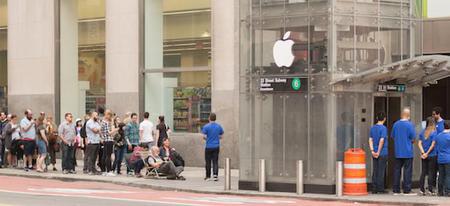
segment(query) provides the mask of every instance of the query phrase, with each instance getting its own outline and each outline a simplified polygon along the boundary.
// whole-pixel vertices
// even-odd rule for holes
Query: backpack
[[[86,122],[85,120],[85,124],[84,122],[83,126],[80,131],[80,136],[83,138],[87,138],[86,129],[87,120]]]

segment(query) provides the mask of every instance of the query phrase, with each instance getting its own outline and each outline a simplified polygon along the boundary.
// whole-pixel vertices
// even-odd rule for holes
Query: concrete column
[[[239,113],[237,101],[239,103],[238,75],[239,71],[238,58],[239,49],[238,40],[239,29],[238,24],[238,1],[232,0],[211,0],[212,18],[212,60],[213,64],[212,73],[212,109],[217,115],[218,121],[224,127],[225,133],[222,143],[221,154],[221,158],[228,157],[232,159],[232,167],[237,168],[239,164],[239,146],[238,125]]]
[[[139,1],[108,0],[106,3],[106,106],[121,116],[127,112],[139,112],[139,92],[138,94],[139,85],[138,81],[139,75]]]
[[[55,0],[41,0],[37,1],[21,0],[12,0],[8,2],[8,97],[9,95],[8,107],[11,112],[21,115],[26,108],[31,108],[34,112],[44,111],[51,115],[55,115],[55,103],[54,99],[55,93],[55,24]]]
[[[77,0],[64,0],[60,2],[60,79],[61,84],[60,87],[60,117],[62,121],[64,118],[64,113],[71,112],[75,118],[80,117],[86,112],[84,110],[80,110],[79,103],[81,103],[85,106],[85,98],[80,102],[79,92],[78,71],[78,9]]]

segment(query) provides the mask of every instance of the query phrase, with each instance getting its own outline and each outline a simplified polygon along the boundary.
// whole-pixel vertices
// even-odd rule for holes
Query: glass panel
[[[65,112],[70,111],[75,117],[79,117],[90,111],[105,107],[106,96],[105,63],[105,0],[60,0],[60,55],[61,107],[61,120]]]
[[[255,116],[256,109],[255,108],[255,96],[248,93],[241,93],[239,98],[240,104],[240,108],[242,108],[239,113],[240,118],[239,120],[240,124],[239,133],[239,166],[240,164],[239,173],[239,179],[247,181],[257,181],[257,169],[258,167],[256,161],[256,146],[255,148],[256,139],[254,130]]]
[[[0,111],[7,111],[7,56],[7,0],[0,0]]]
[[[381,1],[373,0],[359,0],[357,1],[356,2],[356,15],[364,15],[368,16],[368,15],[372,16],[376,16],[378,15],[379,7],[379,2]]]
[[[337,161],[343,161],[344,157],[344,152],[349,149],[354,147],[354,140],[355,134],[354,136],[355,124],[355,115],[354,111],[355,107],[355,93],[337,93],[336,96],[336,122],[337,126],[336,131],[336,148],[337,146],[336,153]]]
[[[387,19],[383,18],[380,22],[380,45],[381,43],[380,59],[381,65],[384,65],[399,61],[401,60],[401,42],[400,38],[401,34],[401,21],[394,19]]]
[[[164,115],[169,126],[176,132],[200,132],[202,126],[206,124],[211,110],[211,72],[207,70],[211,65],[211,12],[209,0],[187,0],[182,2],[174,0],[145,0],[145,66],[147,70],[164,69],[154,73],[146,73],[145,78],[145,110],[149,112],[152,119],[156,119],[159,115]]]
[[[378,57],[379,51],[378,23],[377,18],[371,17],[356,17],[355,34],[355,40],[356,38],[355,47],[356,72],[360,72],[377,67],[379,64],[379,59]]]
[[[308,148],[308,130],[305,128],[308,128],[308,118],[304,118],[308,116],[308,94],[287,94],[286,97],[286,101],[284,113],[285,115],[284,122],[285,120],[284,131],[284,140],[283,144],[285,149],[284,152],[285,160],[284,171],[284,175],[289,178],[289,182],[294,183],[296,179],[296,163],[299,159],[304,161],[304,166],[307,166]],[[304,167],[304,171],[307,171],[305,167]]]
[[[401,1],[403,0],[389,0],[385,1],[380,1],[380,12],[381,17],[400,17],[401,13]]]
[[[410,34],[411,28],[411,24],[410,20],[403,20],[402,23],[402,30],[401,36],[402,46],[401,44],[402,50],[402,60],[410,58],[411,41]],[[413,41],[412,41],[413,43],[415,42]]]
[[[336,0],[335,7],[335,9],[336,13],[341,14],[352,15],[355,11],[355,0]]]
[[[329,129],[323,129],[326,128],[332,128],[328,121],[331,113],[328,108],[329,102],[331,100],[328,94],[311,94],[310,101],[311,108],[310,123],[310,133],[308,141],[308,160],[307,183],[320,184],[331,184],[335,178],[334,175],[335,149],[331,145],[332,141],[328,134]]]
[[[309,33],[308,28],[308,16],[300,16],[298,17],[288,17],[286,20],[286,30],[291,31],[291,35],[290,39],[292,39],[295,43],[293,47],[292,51],[295,57],[293,65],[286,71],[290,74],[296,73],[297,74],[302,74],[307,73],[308,63],[308,38],[309,40],[308,33]]]
[[[310,35],[309,39],[310,43],[309,49],[310,63],[311,73],[315,73],[326,72],[328,71],[328,41],[328,29],[329,23],[328,16],[322,15],[324,16],[311,16],[310,21],[311,21],[310,26]]]
[[[355,72],[354,57],[355,54],[354,50],[355,46],[354,27],[354,18],[350,16],[336,16],[336,20],[337,38],[337,52],[336,56],[337,60],[337,71],[335,72],[342,73],[346,73],[350,74]]]
[[[412,50],[414,48],[414,52],[415,56],[421,56],[423,53],[423,22],[419,20],[415,21],[412,21],[412,27],[411,29],[413,32],[411,37],[414,38],[414,45],[410,45],[414,47],[411,48]]]

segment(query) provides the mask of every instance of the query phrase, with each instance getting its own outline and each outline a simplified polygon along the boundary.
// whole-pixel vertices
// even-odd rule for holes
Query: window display
[[[145,110],[150,113],[151,119],[156,120],[157,116],[164,115],[168,125],[176,132],[185,132],[196,133],[201,131],[202,126],[206,124],[211,110],[211,76],[210,72],[211,52],[211,37],[210,33],[211,15],[209,0],[189,0],[181,2],[173,0],[145,0],[145,13],[146,23],[145,36],[146,40],[145,57],[146,74],[145,79]],[[157,24],[161,25],[161,30],[155,29]]]

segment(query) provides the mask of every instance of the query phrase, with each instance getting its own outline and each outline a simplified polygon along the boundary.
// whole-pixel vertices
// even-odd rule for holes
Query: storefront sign
[[[402,84],[381,84],[383,85],[378,85],[378,92],[405,92],[406,88],[406,85]]]
[[[265,77],[260,79],[260,91],[263,92],[303,92],[308,90],[308,79],[303,77]]]

